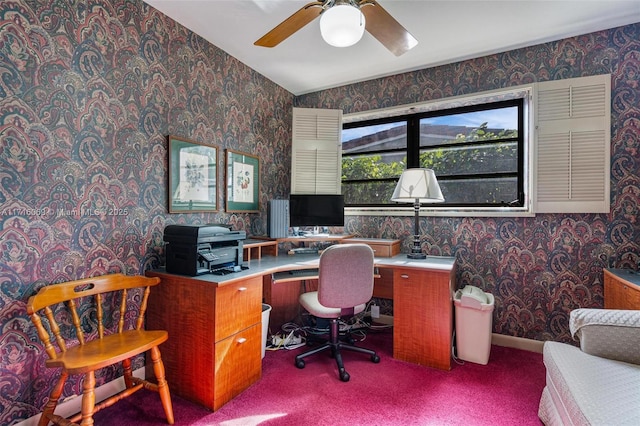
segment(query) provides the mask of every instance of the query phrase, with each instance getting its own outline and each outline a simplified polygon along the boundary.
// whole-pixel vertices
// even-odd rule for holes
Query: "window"
[[[422,167],[434,169],[445,198],[445,203],[438,204],[438,208],[523,208],[526,203],[525,148],[526,128],[525,124],[526,92],[520,91],[519,97],[493,102],[462,106],[430,111],[410,112],[401,115],[344,123],[342,135],[342,191],[347,207],[379,207],[398,206],[390,200],[398,178],[405,168]]]
[[[429,167],[435,170],[446,199],[445,203],[433,204],[427,210],[436,214],[456,216],[532,215],[536,213],[606,213],[610,212],[611,74],[544,82],[417,104],[344,115],[340,111],[294,108],[292,151],[292,193],[344,194],[347,215],[412,214],[414,209],[389,201],[397,180],[406,167]]]

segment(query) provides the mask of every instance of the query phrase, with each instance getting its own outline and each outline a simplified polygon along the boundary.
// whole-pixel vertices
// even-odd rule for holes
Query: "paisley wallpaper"
[[[461,62],[368,81],[296,97],[294,102],[296,107],[340,108],[346,114],[520,85],[535,82],[610,73],[612,77],[611,182],[612,211],[608,214],[540,214],[530,218],[421,218],[421,233],[425,238],[422,248],[434,255],[456,256],[457,262],[457,286],[473,284],[495,295],[492,332],[538,340],[572,341],[568,329],[569,312],[578,307],[603,307],[603,267],[638,268],[640,259],[640,224],[638,220],[640,193],[640,23],[627,26]],[[351,217],[346,224],[346,231],[364,236],[383,238],[403,238],[404,251],[409,252],[414,217]]]
[[[421,223],[430,253],[457,256],[459,285],[475,284],[495,294],[494,332],[527,338],[568,341],[567,316],[577,306],[602,306],[602,268],[609,265],[635,268],[639,260],[637,206],[640,197],[638,139],[640,123],[640,23],[539,46],[296,97],[139,0],[2,0],[0,7],[0,265],[0,424],[13,424],[38,414],[57,375],[42,367],[46,356],[24,308],[29,296],[46,284],[114,272],[137,274],[160,264],[163,254],[162,232],[167,223],[228,223],[251,234],[265,234],[268,200],[289,196],[291,106],[342,108],[348,113],[525,83],[609,72],[613,74],[612,139],[612,212],[608,215],[540,215],[533,218],[423,218]],[[223,179],[223,150],[228,148],[257,155],[261,162],[260,214],[231,214],[224,212],[224,190],[219,193],[220,212],[208,214],[167,214],[167,134],[173,134],[220,147],[219,179]],[[345,231],[366,237],[403,238],[407,250],[413,229],[412,218],[384,217],[349,217]],[[80,393],[80,381],[69,379],[63,397]],[[108,369],[97,378],[99,384],[115,379],[120,372]]]
[[[294,96],[139,0],[2,0],[0,7],[0,275],[0,424],[7,425],[35,415],[41,410],[57,375],[43,367],[46,354],[24,309],[29,296],[45,284],[115,272],[139,274],[159,264],[163,249],[162,232],[168,223],[228,223],[251,234],[264,234],[268,200],[289,195],[291,109]],[[261,214],[228,214],[224,212],[224,190],[220,189],[217,214],[167,214],[167,138],[168,133],[219,147],[218,180],[223,180],[225,148],[260,156],[262,175]],[[63,397],[81,393],[81,381],[69,379]],[[103,371],[97,379],[100,385],[120,375],[117,371]],[[139,358],[133,367],[141,367],[145,359]]]

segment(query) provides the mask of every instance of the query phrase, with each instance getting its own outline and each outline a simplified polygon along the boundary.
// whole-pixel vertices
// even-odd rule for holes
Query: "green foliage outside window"
[[[486,122],[480,126],[472,129],[466,134],[459,134],[453,139],[445,140],[422,147],[419,157],[420,167],[433,169],[437,176],[447,202],[461,204],[493,204],[508,203],[518,198],[517,184],[518,164],[518,129],[508,129],[496,131],[490,130]],[[342,168],[343,193],[347,205],[386,205],[395,204],[390,201],[397,179],[406,167],[407,161],[406,155],[398,159],[406,151],[402,149],[373,154],[361,153],[343,155]]]

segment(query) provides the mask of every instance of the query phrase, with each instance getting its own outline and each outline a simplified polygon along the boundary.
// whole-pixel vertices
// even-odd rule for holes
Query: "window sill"
[[[534,217],[536,214],[524,208],[514,209],[516,208],[502,208],[472,209],[455,209],[435,208],[422,206],[419,213],[420,217],[517,217]],[[406,207],[394,207],[381,207],[345,207],[345,216],[414,216],[415,212],[412,206]]]

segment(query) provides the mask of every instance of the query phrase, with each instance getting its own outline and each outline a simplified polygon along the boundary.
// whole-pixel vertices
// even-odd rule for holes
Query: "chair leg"
[[[125,383],[125,387],[128,389],[134,386],[134,383],[132,379],[133,376],[131,364],[131,360],[132,359],[128,358],[122,361],[123,372],[123,376]]]
[[[165,371],[158,346],[151,348],[151,357],[153,365],[153,369],[158,383],[158,391],[167,420],[168,424],[174,424],[174,417],[170,393],[168,384],[165,378]]]
[[[50,422],[49,418],[54,412],[62,393],[64,385],[68,377],[68,373],[66,371],[62,371],[58,380],[56,384],[50,393],[49,399],[44,408],[38,424],[38,426],[47,426]]]
[[[95,406],[95,371],[89,371],[84,375],[81,417],[82,419],[80,425],[83,426],[91,426],[94,424],[93,417]]]
[[[373,357],[377,355],[376,351],[356,346],[344,343],[340,343],[340,349],[343,349],[361,353],[366,354],[367,354]]]
[[[331,348],[331,347],[330,343],[325,343],[323,345],[298,355],[295,357],[296,361],[296,367],[297,365],[299,369],[304,367],[304,363],[303,359],[310,356]],[[301,365],[300,361],[302,361]]]
[[[335,359],[338,369],[339,376],[341,380],[345,382],[349,381],[350,377],[349,373],[345,369],[341,353],[340,352],[341,345],[340,340],[339,323],[338,319],[331,319],[330,324],[330,342],[332,353]]]

